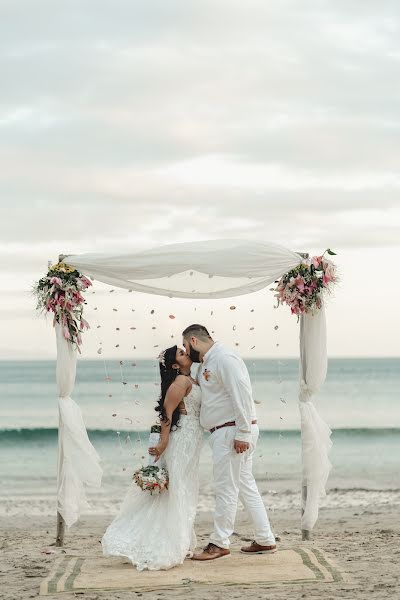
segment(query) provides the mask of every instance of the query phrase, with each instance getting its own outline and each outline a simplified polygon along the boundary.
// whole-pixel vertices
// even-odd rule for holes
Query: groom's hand
[[[234,441],[234,448],[237,454],[238,453],[242,453],[248,450],[249,448],[249,444],[250,443],[241,441],[235,440]]]

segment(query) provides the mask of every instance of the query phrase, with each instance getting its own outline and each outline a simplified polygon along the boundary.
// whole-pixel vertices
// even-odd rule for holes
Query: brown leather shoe
[[[225,558],[230,555],[230,550],[228,549],[221,548],[210,542],[204,549],[202,553],[193,555],[192,560],[203,561],[216,560],[214,559]]]
[[[278,550],[277,549],[276,545],[264,546],[259,544],[255,541],[253,541],[251,545],[246,547],[242,547],[241,550],[242,553],[251,554],[267,554],[274,553]]]

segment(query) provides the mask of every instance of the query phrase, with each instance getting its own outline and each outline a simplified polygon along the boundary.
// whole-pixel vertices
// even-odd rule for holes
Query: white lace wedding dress
[[[171,432],[168,446],[163,455],[169,474],[169,489],[158,495],[151,495],[132,483],[122,504],[118,515],[106,530],[102,540],[103,554],[127,557],[140,570],[162,570],[171,568],[182,563],[187,555],[196,548],[196,540],[194,525],[198,495],[198,466],[203,437],[203,431],[199,422],[201,398],[200,388],[193,383],[192,389],[184,400],[187,414],[180,416],[180,423],[178,429]]]

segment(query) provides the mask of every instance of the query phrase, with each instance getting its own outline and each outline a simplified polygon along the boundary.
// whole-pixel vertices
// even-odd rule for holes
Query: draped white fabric
[[[173,297],[192,298],[223,298],[241,295],[259,290],[270,284],[299,263],[301,259],[298,254],[279,245],[270,243],[240,240],[213,240],[209,241],[181,243],[163,246],[146,251],[115,255],[101,254],[68,255],[65,259],[67,263],[86,275],[108,284],[137,291]]]
[[[301,255],[276,244],[241,240],[214,240],[169,245],[145,251],[120,254],[93,253],[67,256],[64,261],[86,275],[110,285],[158,295],[187,298],[223,298],[246,294],[259,290],[272,283],[301,262]],[[330,467],[328,458],[331,431],[319,416],[311,399],[325,380],[327,366],[325,313],[323,309],[313,315],[302,316],[300,326],[300,407],[302,438],[303,484],[307,489],[307,497],[303,504],[302,528],[311,530],[317,520],[319,499],[324,493]],[[85,504],[84,484],[100,485],[101,473],[98,456],[88,439],[79,407],[70,398],[75,378],[76,354],[62,337],[60,327],[57,331],[58,354],[57,375],[60,397],[60,440],[58,498],[58,509],[68,525],[76,521],[80,510]]]
[[[62,516],[68,528],[78,520],[81,510],[88,506],[85,491],[85,485],[100,487],[102,474],[99,457],[89,440],[79,406],[70,398],[75,382],[77,351],[64,339],[61,326],[56,323],[57,357],[57,369],[56,373],[59,401],[58,464],[57,497],[57,510]]]
[[[325,308],[323,307],[313,315],[309,314],[302,316],[300,322],[300,375],[299,404],[301,420],[303,494],[302,495],[302,530],[312,530],[318,518],[319,501],[325,494],[325,489],[331,466],[328,456],[332,443],[330,439],[331,431],[319,415],[311,398],[318,392],[325,380],[327,371],[327,350]]]

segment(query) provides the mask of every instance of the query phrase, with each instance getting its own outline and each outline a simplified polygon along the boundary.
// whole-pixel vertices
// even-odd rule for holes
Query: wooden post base
[[[64,519],[63,518],[60,514],[61,513],[57,512],[57,530],[56,541],[55,543],[56,547],[61,547],[64,545],[65,523]]]
[[[312,539],[311,538],[311,530],[301,529],[302,539],[303,541]],[[307,499],[307,485],[302,485],[302,505],[305,506]],[[301,516],[303,516],[304,512],[304,508],[302,508],[301,512]]]

